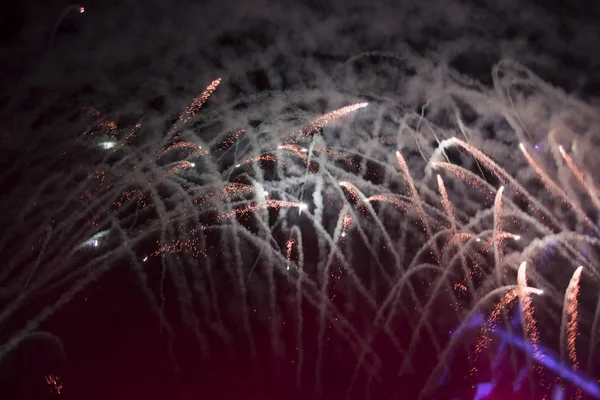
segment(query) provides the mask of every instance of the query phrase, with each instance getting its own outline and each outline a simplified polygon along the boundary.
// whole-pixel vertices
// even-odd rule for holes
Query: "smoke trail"
[[[297,353],[298,360],[297,361],[296,377],[297,387],[301,387],[302,370],[304,363],[303,331],[302,297],[303,291],[302,289],[303,279],[305,274],[304,269],[304,259],[302,235],[298,227],[294,226],[291,231],[291,234],[297,239],[298,269],[298,276],[296,282],[296,303],[297,325],[296,335]]]

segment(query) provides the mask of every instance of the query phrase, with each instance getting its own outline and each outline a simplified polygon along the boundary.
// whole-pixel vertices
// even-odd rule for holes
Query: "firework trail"
[[[442,205],[450,223],[450,227],[449,238],[443,248],[447,248],[449,244],[454,244],[458,250],[461,260],[462,267],[467,281],[467,286],[457,282],[455,285],[459,290],[466,293],[472,286],[472,276],[473,272],[467,267],[467,260],[462,247],[461,246],[461,241],[468,241],[473,235],[466,233],[457,233],[457,221],[442,178],[438,173],[437,178],[438,188]],[[457,312],[459,307],[456,303]],[[448,266],[452,265],[450,262]]]
[[[343,238],[346,237],[348,229],[351,227],[352,223],[353,220],[351,215],[346,213],[344,213],[343,218],[343,222],[341,235],[339,235]]]
[[[421,200],[417,191],[415,187],[414,182],[411,175],[405,160],[401,153],[398,151],[396,151],[396,159],[400,167],[402,175],[404,179],[408,186],[410,196],[412,197],[415,209],[418,216],[426,233],[428,238],[431,236],[431,229],[428,225],[425,218]]]
[[[328,125],[345,116],[355,112],[360,109],[367,107],[369,103],[363,102],[365,103],[358,103],[340,108],[336,110],[327,113],[319,117],[301,129],[293,133],[292,136],[291,143],[296,143],[300,140],[311,136]]]
[[[440,194],[441,198],[442,205],[447,215],[451,225],[450,229],[454,233],[456,230],[457,223],[456,222],[456,218],[445,187],[442,179],[440,175],[437,175],[437,181]]]
[[[306,203],[292,202],[288,201],[276,200],[269,200],[253,205],[247,205],[236,209],[224,214],[218,216],[217,219],[219,222],[230,218],[235,216],[242,217],[246,217],[258,210],[265,209],[271,209],[278,210],[282,208],[297,208],[300,210],[305,210],[309,207]]]
[[[78,12],[78,13],[82,14],[85,12],[85,8],[82,5],[73,4],[64,8],[64,9],[58,18],[52,30],[52,33],[48,43],[48,46],[46,52],[45,59],[48,58],[54,45],[55,36],[62,22],[68,14],[72,11]]]
[[[176,164],[176,165],[172,167],[167,171],[166,176],[167,177],[186,171],[196,166],[194,165],[196,164],[186,161],[181,161]]]
[[[561,325],[561,355],[564,360],[567,353],[568,358],[571,363],[574,370],[579,370],[579,364],[576,351],[576,342],[578,334],[579,314],[579,309],[578,300],[580,287],[580,283],[583,267],[579,266],[573,274],[565,293],[565,297],[563,311],[563,322]]]
[[[498,165],[489,157],[474,146],[455,137],[441,141],[430,160],[430,165],[433,163],[437,164],[437,163],[441,162],[440,159],[443,155],[445,150],[450,146],[457,145],[463,148],[474,156],[476,160],[492,171],[497,176],[502,180],[504,184],[505,184],[511,181],[507,176],[505,170]]]
[[[561,155],[576,178],[579,183],[583,186],[589,195],[595,207],[600,210],[600,200],[599,195],[592,183],[588,182],[584,173],[580,169],[575,162],[562,146],[559,146],[559,150]]]
[[[296,376],[296,383],[298,388],[301,388],[302,378],[302,373],[304,362],[303,329],[302,298],[302,290],[304,271],[304,257],[301,233],[297,226],[292,228],[291,232],[297,240],[296,244],[298,257],[297,266],[298,276],[296,282],[296,313],[297,319],[296,342],[297,345],[296,350],[297,359]]]
[[[581,208],[574,203],[569,197],[548,175],[536,162],[526,149],[522,143],[518,146],[528,162],[533,168],[549,191],[559,198],[560,198],[563,203],[569,205],[582,221],[586,223],[590,229],[593,229],[596,233],[600,233],[600,231],[592,221],[587,216]]]
[[[202,107],[206,102],[219,85],[221,82],[221,78],[218,78],[210,83],[204,91],[199,97],[194,98],[190,104],[186,109],[179,117],[177,122],[175,123],[167,134],[167,141],[169,141],[173,136],[177,134],[179,130],[191,120]]]
[[[539,361],[545,356],[539,349],[540,337],[535,318],[530,294],[528,291],[526,269],[528,264],[524,261],[520,265],[517,272],[518,295],[520,304],[522,325],[526,335],[530,342],[533,348],[533,359]],[[535,368],[538,374],[540,380],[539,385],[543,388],[545,384],[544,381],[543,368],[538,365]]]
[[[494,229],[493,238],[494,258],[497,275],[498,282],[501,283],[504,278],[502,275],[501,264],[503,252],[503,241],[501,237],[503,232],[502,209],[502,197],[504,190],[504,186],[501,186],[497,192],[494,202]]]
[[[471,359],[471,365],[473,365],[476,359],[489,344],[490,340],[488,334],[495,324],[499,323],[501,315],[505,314],[508,308],[514,300],[518,298],[519,290],[517,285],[510,285],[497,288],[486,294],[483,298],[479,300],[462,321],[458,328],[453,331],[450,341],[438,357],[437,362],[422,390],[419,398],[428,398],[435,388],[435,380],[439,378],[440,373],[448,368],[446,363],[451,355],[452,351],[458,343],[462,334],[470,328],[468,323],[479,310],[479,308],[484,306],[492,299],[500,294],[504,294],[502,298],[495,306],[493,311],[481,328],[474,355],[477,356]],[[541,295],[544,291],[534,288],[526,287],[524,291],[528,294],[534,294]],[[469,374],[473,374],[478,371],[472,368]]]
[[[308,165],[308,159],[307,155],[308,151],[307,149],[296,145],[289,144],[279,145],[278,148],[280,150],[286,150],[291,152],[297,156],[305,165]],[[316,172],[316,167],[312,167],[310,172]]]
[[[272,155],[268,154],[264,155],[262,155],[254,157],[251,158],[246,160],[241,163],[235,165],[237,166],[234,167],[239,168],[257,162],[275,162],[276,158]]]
[[[473,366],[483,351],[487,349],[491,341],[490,332],[499,321],[502,314],[505,314],[511,304],[518,296],[518,291],[516,288],[505,293],[501,300],[497,304],[484,323],[481,328],[473,356],[470,361]],[[478,372],[477,367],[471,367],[470,374],[473,375]]]
[[[471,172],[464,169],[456,165],[444,162],[440,162],[438,161],[431,164],[434,169],[441,168],[446,170],[450,172],[466,183],[470,186],[477,189],[486,196],[488,200],[493,201],[495,197],[493,195],[495,188],[490,184],[482,179]]]
[[[317,339],[318,352],[317,355],[317,374],[316,379],[317,391],[320,392],[322,388],[320,369],[322,368],[323,349],[324,343],[326,319],[326,304],[324,301],[319,314],[319,333]],[[332,275],[330,271],[337,252],[337,248],[332,247],[326,260],[325,264],[322,268],[322,273],[321,294],[324,299],[328,297],[330,282]],[[339,240],[344,224],[344,218],[346,214],[346,209],[341,211],[334,233],[334,240]]]
[[[351,200],[351,204],[355,205],[360,204],[360,198],[356,190],[353,185],[352,186],[349,182],[343,181],[339,182],[339,184],[342,188],[346,189],[347,193]]]
[[[387,195],[374,195],[367,198],[368,202],[384,202],[392,205],[397,208],[402,210],[407,211],[411,209],[411,204],[410,200],[403,198],[399,196]]]
[[[286,269],[289,271],[290,268],[291,258],[293,247],[295,243],[295,240],[293,239],[289,239],[286,244],[286,252],[287,264]]]
[[[223,140],[217,147],[218,150],[222,151],[226,150],[233,145],[237,143],[239,138],[242,134],[246,133],[246,130],[242,129],[240,129],[235,133],[230,135]]]
[[[430,171],[433,166],[440,164],[439,158],[441,157],[445,149],[451,146],[457,145],[461,147],[471,154],[475,159],[488,169],[493,172],[496,177],[502,182],[504,186],[510,186],[515,191],[515,195],[522,199],[526,204],[531,205],[533,212],[540,215],[541,221],[552,229],[554,225],[564,230],[568,229],[554,217],[552,212],[545,207],[520,184],[501,167],[488,156],[475,147],[453,136],[452,138],[441,141],[438,147],[435,151],[430,160],[426,171]]]
[[[157,158],[161,159],[160,158],[168,154],[169,152],[177,150],[189,150],[192,152],[185,157],[191,159],[197,158],[203,155],[207,155],[209,151],[202,149],[201,145],[195,143],[182,141],[181,142],[177,142],[166,146],[161,150],[161,154],[159,154]]]
[[[540,357],[538,346],[539,340],[539,333],[536,326],[536,321],[533,312],[532,301],[528,291],[527,290],[527,280],[526,271],[527,263],[523,261],[519,266],[517,274],[518,292],[523,322],[523,326],[535,350],[535,358]]]

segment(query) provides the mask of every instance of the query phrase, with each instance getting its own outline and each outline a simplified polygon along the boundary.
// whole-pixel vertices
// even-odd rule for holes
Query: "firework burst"
[[[599,328],[585,319],[593,312],[580,293],[581,270],[598,275],[598,228],[594,221],[600,209],[595,181],[576,153],[557,146],[559,165],[549,163],[546,155],[527,151],[536,145],[525,140],[514,109],[503,95],[486,94],[466,84],[445,86],[437,110],[455,116],[450,94],[474,106],[487,122],[500,120],[512,124],[515,140],[501,146],[473,136],[464,141],[453,136],[467,128],[462,121],[449,127],[428,120],[433,136],[424,141],[423,117],[383,107],[377,112],[414,134],[415,143],[396,133],[392,141],[372,133],[378,101],[367,103],[347,94],[324,114],[308,112],[301,116],[281,106],[281,98],[293,103],[294,96],[261,99],[266,104],[243,104],[248,115],[274,109],[283,121],[313,121],[301,126],[271,127],[261,122],[237,126],[240,120],[223,121],[220,115],[232,110],[211,98],[223,81],[216,79],[181,113],[164,118],[173,122],[157,140],[141,121],[129,126],[88,107],[83,118],[92,126],[63,149],[42,152],[59,158],[43,178],[27,189],[32,192],[0,239],[0,250],[9,255],[0,275],[8,305],[0,311],[0,323],[21,327],[6,337],[0,349],[0,360],[24,338],[117,264],[130,266],[167,338],[174,361],[178,350],[170,299],[176,295],[182,321],[194,334],[206,358],[213,344],[258,360],[264,340],[285,370],[291,363],[298,389],[311,380],[317,393],[325,393],[328,382],[340,378],[349,383],[348,397],[356,397],[354,388],[360,385],[367,393],[383,381],[415,382],[414,398],[431,398],[445,375],[477,377],[478,363],[492,349],[494,330],[504,324],[513,336],[521,333],[533,350],[532,361],[539,370],[546,350],[559,348],[575,372],[584,358],[575,348],[584,327]],[[519,80],[520,67],[504,61],[494,83],[501,94],[511,79]],[[54,299],[23,322],[21,314],[31,300],[42,295]],[[62,166],[62,153],[79,160],[81,147],[88,149],[85,160],[73,171]],[[573,196],[560,171],[575,177],[588,202]],[[519,301],[522,333],[508,324],[515,300]],[[459,347],[468,355],[469,371],[461,371],[453,357]],[[565,271],[578,264],[564,296]],[[590,335],[590,355],[594,355],[596,332]],[[560,342],[548,332],[561,326]],[[470,325],[475,315],[483,316],[475,327]],[[540,310],[536,294],[547,304]],[[480,332],[475,340],[468,336],[472,330]],[[324,366],[337,362],[335,371]]]

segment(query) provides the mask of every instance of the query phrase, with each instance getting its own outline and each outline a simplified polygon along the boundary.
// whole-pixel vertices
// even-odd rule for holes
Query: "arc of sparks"
[[[217,217],[217,221],[221,221],[230,218],[234,216],[245,216],[255,211],[263,209],[275,209],[277,210],[283,208],[297,208],[301,211],[308,209],[308,205],[304,203],[278,200],[272,200],[268,199],[266,201],[251,205],[247,205],[243,207],[233,210],[227,213],[221,215]]]
[[[600,232],[598,228],[587,216],[580,207],[575,204],[569,197],[550,177],[539,165],[528,152],[523,143],[519,143],[519,147],[528,162],[533,168],[548,190],[560,199],[564,204],[568,204],[575,213],[592,229],[596,232]]]
[[[566,343],[566,351],[573,370],[579,370],[579,363],[576,351],[576,341],[578,333],[579,316],[578,305],[578,299],[580,288],[580,283],[583,267],[584,266],[579,266],[573,274],[565,293],[565,297],[563,311],[563,322],[561,332],[561,345],[563,356],[565,352],[564,346]]]
[[[301,129],[297,130],[291,135],[292,137],[291,142],[294,143],[298,141],[300,137],[304,136],[305,138],[310,136],[324,127],[341,118],[368,106],[367,101],[346,106],[340,108],[322,115]]]

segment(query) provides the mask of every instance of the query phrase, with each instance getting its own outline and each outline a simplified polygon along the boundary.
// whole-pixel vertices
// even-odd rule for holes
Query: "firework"
[[[193,99],[189,106],[186,109],[179,117],[177,122],[173,126],[168,133],[167,137],[171,137],[186,124],[191,120],[202,107],[219,85],[221,82],[221,78],[218,78],[210,83],[201,95]]]
[[[579,315],[578,306],[578,301],[580,281],[583,267],[579,266],[573,274],[566,291],[563,310],[563,321],[561,335],[561,341],[566,344],[566,350],[570,361],[574,370],[579,370],[579,363],[576,350],[576,341],[578,334]]]
[[[437,181],[443,207],[448,217],[451,224],[451,230],[454,231],[456,230],[456,218],[453,211],[452,206],[448,197],[448,195],[442,179],[440,175],[437,175]]]
[[[300,130],[297,131],[292,134],[292,143],[296,142],[303,138],[309,137],[316,132],[337,120],[360,109],[368,106],[368,103],[364,102],[365,103],[358,103],[340,108],[336,110],[327,113],[319,117]]]
[[[561,350],[564,355],[564,349],[565,343],[569,361],[574,371],[579,370],[579,363],[576,348],[576,343],[578,335],[579,315],[579,306],[578,301],[580,285],[580,281],[583,267],[579,266],[573,274],[566,291],[563,310],[563,321],[561,329]],[[575,398],[580,399],[582,396],[582,390],[578,387]]]
[[[296,208],[300,211],[307,210],[309,206],[305,203],[294,202],[275,200],[269,200],[253,205],[247,205],[236,209],[230,212],[221,215],[217,217],[217,220],[220,221],[230,218],[234,216],[242,217],[246,217],[252,213],[258,210],[263,209],[271,209],[278,210],[282,208]]]
[[[535,161],[522,143],[518,146],[531,166],[532,166],[548,190],[560,199],[565,204],[570,206],[582,221],[583,221],[592,229],[598,232],[598,229],[594,223],[589,219],[581,208],[574,203],[569,197],[549,176]]]
[[[575,162],[562,146],[559,146],[559,150],[561,155],[576,178],[579,183],[585,188],[590,197],[593,202],[594,206],[598,209],[600,209],[600,200],[599,195],[595,187],[588,180],[581,169],[577,165]]]
[[[212,345],[234,352],[242,351],[261,364],[266,340],[269,352],[282,363],[292,363],[299,391],[312,379],[318,392],[335,378],[349,381],[348,397],[355,397],[354,388],[376,386],[399,370],[400,379],[413,378],[423,398],[431,398],[443,374],[461,375],[465,359],[453,361],[457,346],[467,348],[470,378],[478,374],[477,360],[489,351],[495,327],[504,322],[508,335],[522,335],[534,352],[532,359],[541,365],[546,332],[561,327],[561,351],[576,373],[580,371],[576,342],[588,339],[580,319],[590,314],[579,297],[582,266],[575,271],[563,300],[564,266],[576,261],[592,274],[597,272],[598,229],[591,217],[600,207],[592,175],[560,146],[556,162],[569,168],[542,164],[543,153],[526,151],[535,143],[491,143],[471,133],[467,142],[451,135],[469,130],[461,120],[455,130],[435,126],[434,122],[409,113],[347,98],[345,106],[317,117],[302,104],[281,108],[282,101],[303,103],[310,96],[271,95],[246,104],[212,104],[205,114],[200,112],[222,81],[216,78],[183,111],[171,126],[166,123],[178,114],[164,115],[165,125],[109,117],[90,106],[84,110],[85,133],[76,135],[76,145],[60,143],[48,151],[38,142],[39,163],[52,161],[47,177],[32,184],[11,225],[0,238],[0,249],[10,256],[0,274],[8,303],[0,313],[0,323],[19,327],[0,347],[1,359],[26,336],[115,265],[130,265],[165,335],[174,362],[183,349],[170,319],[179,318],[192,330],[202,354],[209,357]],[[581,200],[565,190],[564,173],[574,176],[596,209],[584,212]],[[481,106],[482,116],[496,122],[499,109],[509,122],[516,120],[510,108],[496,106],[502,99],[494,98],[489,110]],[[468,85],[446,89],[457,96],[483,96]],[[330,128],[331,124],[364,109],[347,129]],[[385,137],[383,119],[403,128],[391,141]],[[518,299],[522,327],[510,326],[509,318]],[[538,308],[531,295],[544,293],[548,307]],[[52,304],[36,309],[35,296],[53,298]],[[74,172],[61,166],[63,157],[73,157]],[[590,355],[595,352],[597,332],[590,334]],[[158,141],[151,134],[155,126],[165,127]],[[21,316],[31,306],[34,313],[24,325]],[[277,116],[273,124],[261,115],[271,112]],[[179,307],[180,315],[173,318],[173,303]],[[239,107],[243,117],[229,118]],[[304,126],[291,125],[297,121],[313,121]],[[80,157],[80,147],[86,147],[86,157]]]
[[[288,270],[290,269],[291,257],[292,252],[295,241],[294,239],[289,239],[286,244],[287,264],[286,269]]]
[[[45,376],[45,380],[48,385],[50,386],[50,393],[54,392],[59,395],[60,395],[64,385],[61,380],[58,376],[54,374],[50,374],[50,375]]]
[[[534,357],[539,358],[540,356],[538,347],[539,339],[539,333],[536,326],[536,321],[534,314],[531,298],[527,290],[527,285],[526,268],[527,264],[526,262],[522,262],[519,267],[517,276],[518,292],[524,328],[527,335],[534,348]]]

